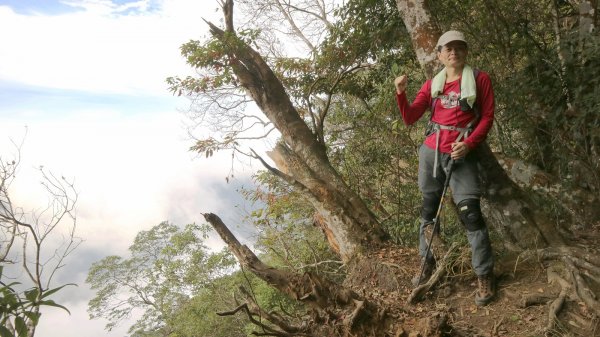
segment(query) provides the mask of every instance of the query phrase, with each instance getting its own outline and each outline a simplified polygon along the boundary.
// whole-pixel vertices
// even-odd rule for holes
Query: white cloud
[[[222,217],[225,223],[241,236],[249,234],[248,229],[238,227],[241,209],[233,207],[239,200],[235,185],[225,183],[225,177],[232,167],[229,154],[217,154],[211,159],[197,159],[188,150],[192,140],[187,139],[177,107],[188,103],[172,97],[166,90],[165,77],[190,73],[178,48],[190,39],[199,39],[207,33],[203,18],[218,23],[221,13],[216,10],[218,1],[196,0],[138,1],[125,4],[103,0],[67,1],[79,10],[58,15],[20,14],[0,4],[0,82],[12,85],[10,95],[18,95],[22,89],[28,92],[26,98],[10,97],[12,104],[0,105],[0,141],[0,154],[3,160],[12,149],[8,138],[21,139],[25,124],[29,129],[22,152],[23,160],[17,183],[13,187],[16,202],[28,210],[46,201],[35,169],[40,165],[57,174],[74,180],[79,193],[77,234],[85,240],[67,261],[64,270],[57,276],[59,281],[79,283],[77,288],[66,287],[57,299],[66,299],[71,315],[57,309],[45,309],[36,337],[78,336],[124,336],[128,325],[109,333],[102,330],[107,321],[89,321],[86,310],[87,302],[93,295],[83,282],[90,263],[108,255],[125,255],[136,234],[166,220],[181,225],[192,222],[203,222],[200,213],[213,212]],[[235,172],[238,179],[245,180],[257,167]],[[157,100],[139,107],[140,97],[153,97]],[[210,238],[209,245],[222,246],[221,241]],[[161,110],[155,106],[144,107],[155,104],[174,108]]]
[[[101,92],[138,94],[142,93],[167,94],[165,81],[166,77],[190,72],[178,48],[188,40],[201,38],[206,33],[206,25],[200,18],[214,19],[219,16],[214,10],[217,4],[211,1],[172,0],[161,3],[157,10],[147,6],[147,2],[140,1],[135,3],[137,10],[123,14],[124,5],[115,5],[108,1],[77,1],[85,10],[56,15],[25,15],[17,14],[7,7],[0,6],[0,30],[6,33],[0,35],[0,43],[3,47],[0,53],[0,79],[44,87]]]
[[[212,159],[194,159],[195,155],[188,151],[191,140],[184,138],[178,113],[172,111],[161,114],[114,118],[111,114],[92,114],[75,117],[68,116],[52,121],[36,121],[28,123],[28,132],[22,152],[23,160],[21,172],[24,177],[17,180],[14,189],[17,201],[39,204],[45,198],[39,185],[36,170],[41,165],[60,176],[75,180],[76,187],[80,194],[78,212],[81,232],[87,237],[102,238],[102,233],[108,236],[124,236],[132,238],[143,226],[147,228],[169,218],[174,209],[180,209],[179,203],[184,202],[189,210],[185,212],[178,211],[178,220],[189,222],[198,221],[199,213],[222,209],[224,205],[214,190],[214,184],[223,189],[228,188],[225,178],[231,164],[227,154],[218,154]],[[0,122],[0,134],[17,139],[22,135],[22,125],[26,122],[7,119]],[[31,192],[37,190],[38,197],[34,199]],[[185,202],[191,198],[198,203]]]
[[[173,111],[157,114],[115,118],[115,113],[89,113],[74,117],[64,116],[56,120],[30,122],[22,153],[21,170],[12,188],[15,203],[22,206],[27,211],[45,205],[45,195],[40,187],[37,167],[44,165],[45,169],[74,180],[79,193],[77,235],[86,241],[66,261],[66,266],[58,278],[79,284],[78,288],[64,288],[69,297],[81,299],[84,303],[77,302],[69,303],[72,315],[58,311],[47,315],[39,331],[41,336],[65,336],[64,330],[51,329],[47,321],[50,316],[54,324],[82,327],[75,335],[82,335],[83,330],[104,325],[82,320],[85,314],[80,312],[92,295],[83,282],[90,264],[109,254],[127,256],[127,247],[132,244],[136,234],[166,220],[179,225],[204,222],[201,213],[216,212],[230,225],[238,225],[239,217],[229,210],[235,209],[235,186],[225,182],[231,164],[229,156],[223,152],[210,159],[196,159],[188,150],[190,141],[183,137],[179,114]],[[26,121],[0,118],[1,148],[6,151],[10,148],[8,137],[19,140],[23,133],[22,125]],[[223,243],[213,238],[207,244],[221,247]],[[251,172],[240,172],[240,179]],[[109,336],[118,336],[115,331]]]
[[[15,199],[27,211],[46,201],[35,168],[41,165],[60,176],[74,179],[79,194],[77,234],[85,240],[67,261],[58,280],[78,283],[80,287],[64,290],[60,297],[68,298],[71,316],[58,309],[45,310],[37,335],[46,337],[71,336],[124,336],[127,326],[108,333],[103,331],[105,321],[89,321],[86,312],[87,301],[93,295],[83,282],[87,268],[95,259],[110,255],[125,255],[136,234],[165,220],[181,225],[191,222],[203,222],[200,213],[215,212],[235,231],[241,211],[235,208],[235,186],[224,181],[231,167],[229,154],[217,154],[209,160],[197,158],[187,150],[191,144],[182,125],[182,117],[175,108],[188,103],[171,98],[164,81],[166,77],[190,72],[179,52],[180,45],[190,39],[197,39],[205,34],[206,26],[202,18],[218,22],[217,2],[205,0],[138,1],[123,5],[103,0],[68,1],[81,10],[57,15],[34,14],[30,15],[17,14],[8,7],[0,5],[0,72],[0,81],[14,85],[10,93],[18,96],[19,90],[34,86],[39,90],[29,91],[26,100],[10,97],[14,104],[0,111],[0,155],[4,159],[11,148],[9,137],[19,141],[27,124],[28,132],[22,152],[23,160],[17,183],[13,187]],[[140,98],[129,100],[132,96],[159,97],[161,107],[172,103],[173,108],[160,111],[154,106],[145,114],[140,106],[131,111]],[[235,172],[238,179],[246,179],[257,167]],[[212,238],[209,244],[219,246],[221,242]],[[88,97],[95,101],[86,106]],[[74,97],[77,104],[68,103]],[[99,98],[108,102],[98,104]],[[82,91],[87,94],[76,97]]]
[[[120,337],[126,336],[129,326],[126,324],[119,325],[111,331],[103,331],[107,321],[99,319],[90,321],[87,312],[87,303],[79,303],[68,307],[70,314],[61,309],[48,307],[43,309],[39,325],[36,331],[36,335],[46,337],[50,336],[73,337],[89,336],[93,337],[97,336]]]

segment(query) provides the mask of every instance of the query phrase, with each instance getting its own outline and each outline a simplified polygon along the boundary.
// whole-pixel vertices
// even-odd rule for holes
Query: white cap
[[[452,30],[446,32],[439,37],[437,44],[437,48],[442,47],[449,43],[449,42],[456,41],[461,41],[465,43],[467,43],[463,33],[458,31]]]

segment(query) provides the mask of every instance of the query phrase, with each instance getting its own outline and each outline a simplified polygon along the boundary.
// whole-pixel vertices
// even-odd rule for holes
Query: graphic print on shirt
[[[443,108],[448,109],[453,108],[459,106],[459,102],[460,94],[453,91],[452,91],[447,94],[448,95],[443,95],[439,96],[440,100],[440,102]]]

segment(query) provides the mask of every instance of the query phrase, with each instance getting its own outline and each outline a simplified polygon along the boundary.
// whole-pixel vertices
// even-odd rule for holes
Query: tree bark
[[[233,28],[233,0],[227,0],[223,6],[227,31],[222,30],[209,22],[211,34],[225,44],[232,68],[240,83],[267,117],[282,134],[282,142],[273,151],[280,160],[280,174],[285,175],[287,180],[297,186],[308,196],[324,221],[323,226],[333,247],[337,247],[342,260],[347,262],[370,244],[381,242],[386,236],[376,218],[363,201],[344,181],[328,160],[325,145],[318,141],[316,134],[309,128],[292,103],[283,86],[264,59],[254,50],[235,36]]]
[[[476,153],[479,157],[482,168],[482,178],[484,193],[483,209],[488,223],[497,231],[502,234],[504,246],[510,250],[517,251],[539,247],[546,247],[550,245],[563,245],[564,241],[560,233],[544,212],[543,208],[535,204],[531,199],[517,184],[512,181],[499,163],[486,142],[477,147]]]
[[[418,60],[425,72],[427,78],[432,78],[437,67],[437,55],[435,50],[438,38],[441,34],[439,27],[434,23],[430,14],[427,0],[397,0],[397,7],[402,17],[406,27],[411,37],[412,43]]]

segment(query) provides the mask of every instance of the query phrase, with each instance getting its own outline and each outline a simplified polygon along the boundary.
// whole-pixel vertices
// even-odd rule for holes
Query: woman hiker
[[[418,184],[423,197],[419,235],[419,249],[422,270],[413,279],[413,284],[417,286],[427,281],[431,276],[435,268],[435,258],[428,250],[428,241],[432,236],[433,224],[441,198],[446,175],[445,167],[453,167],[449,182],[453,198],[458,208],[460,218],[466,229],[468,239],[472,252],[472,266],[478,278],[478,288],[476,292],[475,301],[477,305],[486,305],[491,301],[495,293],[493,272],[494,260],[487,227],[481,213],[480,204],[481,194],[477,158],[473,151],[486,137],[492,125],[494,116],[494,93],[489,75],[485,72],[472,69],[466,62],[468,51],[468,46],[463,34],[458,31],[448,31],[439,38],[437,45],[437,57],[444,67],[432,80],[427,80],[422,86],[411,104],[408,100],[405,91],[408,79],[406,75],[398,76],[394,82],[396,90],[397,101],[405,125],[411,125],[421,118],[427,109],[431,109],[430,127],[425,140],[419,150]],[[439,227],[434,234],[439,238]],[[447,164],[453,159],[453,165]]]

